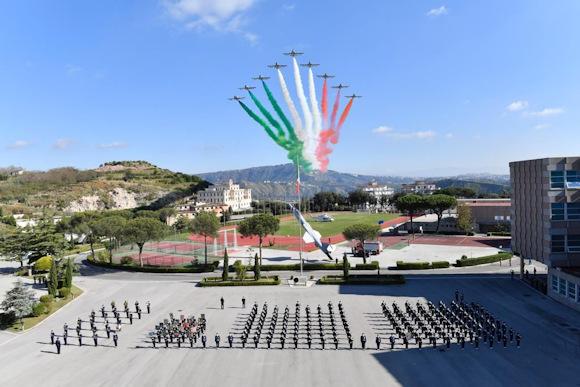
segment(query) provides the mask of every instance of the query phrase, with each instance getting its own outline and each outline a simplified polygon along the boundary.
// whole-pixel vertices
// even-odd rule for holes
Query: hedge
[[[393,269],[398,270],[422,270],[431,269],[448,268],[450,265],[448,261],[420,262],[409,262],[397,261],[397,266]]]
[[[460,267],[471,266],[483,264],[492,263],[504,260],[509,259],[514,255],[508,252],[500,252],[497,254],[493,255],[474,258],[463,259],[457,260],[455,266]]]
[[[395,285],[404,284],[405,280],[404,276],[400,275],[349,275],[346,281],[344,280],[343,276],[335,275],[329,276],[323,276],[318,282],[319,284],[324,285],[358,284],[363,285]]]
[[[271,286],[280,284],[280,280],[278,276],[273,276],[269,277],[263,277],[259,280],[248,279],[243,281],[235,280],[222,281],[220,277],[207,277],[202,280],[199,284],[200,287],[215,287],[238,286]]]
[[[53,303],[54,297],[52,295],[46,294],[48,295],[44,295],[40,296],[39,300],[41,303],[50,304],[52,301]]]
[[[123,265],[98,262],[91,260],[87,260],[90,264],[101,267],[136,272],[159,273],[198,273],[211,272],[215,271],[218,262],[206,265],[205,264],[201,264],[193,266],[192,265],[181,267],[146,266]]]
[[[71,293],[71,289],[69,288],[64,287],[59,289],[58,290],[59,297],[63,298],[67,298],[69,297]]]
[[[487,236],[500,236],[507,237],[511,236],[511,232],[489,232],[488,231]]]
[[[38,317],[42,315],[43,314],[47,313],[47,306],[42,302],[37,302],[39,303],[35,303],[32,308],[32,314],[34,317]]]
[[[306,263],[302,266],[304,271],[329,270],[343,270],[343,265],[341,261],[340,263]],[[261,271],[300,271],[300,263],[296,264],[268,264],[259,266]],[[379,266],[378,261],[373,261],[366,264],[356,264],[352,270],[377,270]],[[229,267],[228,272],[235,272],[235,267],[239,264],[237,260],[234,264]],[[254,267],[253,265],[247,265],[247,271],[253,271]]]

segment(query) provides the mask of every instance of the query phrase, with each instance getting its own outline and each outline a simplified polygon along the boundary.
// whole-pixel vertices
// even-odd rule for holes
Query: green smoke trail
[[[283,122],[288,132],[289,136],[294,141],[297,137],[293,127],[276,100],[264,80],[262,80],[263,87],[265,91],[270,102],[280,118]]]
[[[262,104],[254,94],[250,91],[248,91],[252,100],[253,100],[256,105],[260,111],[266,118],[273,127],[277,129],[278,135],[283,141],[286,141],[286,137],[284,132],[280,124],[270,113]]]
[[[289,145],[285,139],[282,139],[273,132],[266,122],[265,122],[246,105],[242,101],[238,101],[239,103],[249,116],[253,119],[264,128],[268,135],[273,140],[280,146],[289,151]]]

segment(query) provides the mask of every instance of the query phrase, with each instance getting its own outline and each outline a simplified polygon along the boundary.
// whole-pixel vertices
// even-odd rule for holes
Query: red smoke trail
[[[340,117],[339,122],[335,130],[334,131],[332,138],[330,139],[331,143],[336,144],[338,143],[340,130],[346,119],[349,113],[354,100],[354,98],[351,98],[350,100],[343,111]]]

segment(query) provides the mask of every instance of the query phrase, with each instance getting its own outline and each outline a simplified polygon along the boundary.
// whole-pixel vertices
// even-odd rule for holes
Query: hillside
[[[296,170],[292,164],[282,164],[284,165],[267,166],[199,174],[203,178],[212,183],[222,183],[230,179],[252,189],[254,198],[282,199],[294,196],[295,188]],[[326,173],[315,172],[301,175],[302,191],[305,196],[310,196],[322,190],[342,193],[346,193],[374,181],[380,184],[385,184],[398,189],[403,183],[409,183],[422,178],[414,177],[364,175],[345,173],[330,170]],[[509,191],[509,176],[500,175],[478,174],[476,175],[465,175],[454,177],[425,178],[443,188],[452,187],[469,187],[482,194],[500,194],[505,191]]]
[[[5,174],[0,181],[0,204],[7,213],[24,213],[29,214],[48,211],[56,214],[91,210],[124,209],[145,206],[162,207],[209,185],[199,177],[163,169],[144,161],[107,162],[95,169],[80,170],[70,167],[59,168],[46,171],[25,171],[20,174]]]
[[[253,197],[262,198],[281,199],[295,195],[296,170],[292,164],[282,164],[284,165],[267,166],[199,174],[199,176],[212,183],[218,183],[225,182],[230,179],[252,189]],[[343,193],[349,192],[355,188],[375,181],[380,184],[386,184],[395,186],[414,181],[407,177],[394,177],[363,175],[344,173],[330,170],[324,174],[317,171],[301,175],[302,191],[305,196],[310,196],[322,190]]]

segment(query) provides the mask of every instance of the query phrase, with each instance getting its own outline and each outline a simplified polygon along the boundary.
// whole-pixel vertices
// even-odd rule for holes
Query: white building
[[[423,181],[416,181],[411,184],[402,184],[402,189],[404,193],[427,194],[431,194],[439,188],[435,184]]]
[[[385,185],[380,185],[376,182],[371,182],[366,186],[362,188],[363,191],[368,193],[374,197],[379,201],[383,197],[389,198],[394,195],[394,189]]]
[[[197,199],[199,203],[209,204],[211,205],[224,204],[230,207],[234,212],[243,210],[250,209],[252,200],[251,189],[242,189],[238,184],[234,184],[230,178],[228,184],[222,185],[215,185],[197,193]]]

